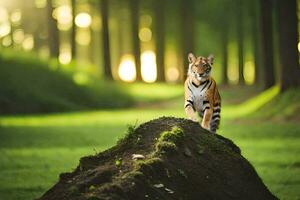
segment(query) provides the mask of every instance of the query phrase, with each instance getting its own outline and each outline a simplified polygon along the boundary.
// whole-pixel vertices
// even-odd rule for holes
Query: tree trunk
[[[13,34],[15,30],[15,28],[12,23],[11,18],[10,20],[10,27],[11,29],[9,34],[11,39],[11,43],[10,47],[14,48],[15,46],[15,44],[13,38]]]
[[[222,79],[222,83],[223,85],[227,85],[228,83],[228,78],[227,74],[228,68],[228,36],[228,29],[227,25],[225,25],[221,33],[222,47]]]
[[[132,39],[133,37],[133,50],[135,62],[136,70],[136,79],[137,81],[141,81],[142,80],[141,71],[141,62],[140,58],[141,54],[139,36],[139,0],[129,0],[131,17]]]
[[[181,12],[182,10],[181,17],[181,45],[182,49],[183,65],[183,72],[184,74],[183,79],[185,80],[187,76],[188,66],[189,65],[187,57],[188,57],[188,53],[192,52],[194,53],[194,46],[195,41],[194,34],[194,28],[195,24],[194,17],[194,9],[193,0],[181,0]]]
[[[298,31],[297,27],[298,23],[297,12],[297,4],[296,0],[290,0],[288,1],[278,1],[278,7],[277,5],[278,13],[278,20],[277,18],[278,23],[279,41],[280,63],[281,90],[282,92],[287,90],[291,88],[300,87],[300,78],[299,57],[299,53],[297,48],[298,42]]]
[[[124,53],[128,53],[124,48],[124,42],[126,39],[126,37],[124,41],[124,31],[128,25],[128,21],[127,24],[125,23],[124,16],[126,13],[121,9],[125,7],[128,8],[128,1],[120,1],[117,7],[120,11],[121,12],[118,12],[117,18],[119,22],[118,26],[117,27],[117,31],[118,49],[118,63],[121,63],[122,59],[122,55],[123,57]],[[128,38],[128,35],[127,36]]]
[[[111,80],[113,79],[111,65],[110,46],[109,37],[108,14],[109,16],[108,9],[108,0],[102,0],[100,5],[101,9],[102,27],[103,32],[102,33],[102,38],[103,52],[104,70],[104,78]]]
[[[155,4],[154,8],[155,16],[155,33],[156,53],[157,73],[157,80],[160,82],[165,82],[165,66],[164,59],[165,53],[165,30],[164,32],[165,24],[164,15],[165,9],[164,11],[165,6],[165,2],[163,1],[156,1]]]
[[[76,26],[75,22],[76,12],[76,0],[71,0],[72,12],[73,19],[72,20],[71,38],[71,51],[72,59],[76,59]]]
[[[261,26],[262,50],[262,54],[263,74],[263,78],[264,88],[267,89],[271,87],[275,84],[274,64],[273,55],[273,45],[272,14],[272,0],[260,0],[261,22]]]
[[[244,26],[243,7],[243,0],[238,0],[237,3],[237,31],[238,49],[238,57],[239,75],[239,84],[243,85],[245,83],[244,74]]]
[[[254,60],[255,76],[254,82],[257,86],[258,85],[261,83],[261,68],[262,68],[261,64],[260,45],[261,44],[259,34],[258,35],[259,26],[258,13],[257,11],[258,7],[257,2],[256,0],[251,3],[251,9],[252,17],[251,21],[252,29],[252,38],[253,50]]]
[[[52,0],[47,0],[47,5],[48,23],[48,40],[50,53],[50,57],[58,58],[59,56],[59,32],[57,26],[57,21],[52,17],[53,9],[54,11],[53,7]]]

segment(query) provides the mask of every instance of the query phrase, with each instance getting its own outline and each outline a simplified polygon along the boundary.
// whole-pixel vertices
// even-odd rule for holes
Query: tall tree
[[[260,8],[261,28],[262,50],[262,57],[263,79],[264,88],[267,89],[273,86],[275,83],[274,63],[273,56],[273,39],[272,16],[273,0],[260,0]]]
[[[278,23],[279,42],[280,62],[281,91],[285,91],[290,88],[300,87],[300,78],[299,57],[299,53],[297,48],[298,42],[298,28],[297,5],[297,1],[293,0],[283,1],[279,0],[277,5],[278,17],[277,19]]]
[[[254,57],[255,73],[255,78],[254,83],[256,84],[260,84],[261,78],[261,68],[262,68],[261,64],[260,45],[260,39],[258,31],[259,29],[259,23],[260,25],[258,18],[258,7],[257,0],[254,0],[254,1],[250,3],[251,7],[251,17],[252,15],[251,22],[252,35],[253,53]]]
[[[101,12],[102,24],[102,38],[103,52],[104,70],[104,77],[107,79],[111,80],[113,79],[111,65],[110,45],[109,38],[109,34],[108,17],[109,13],[108,8],[109,8],[108,4],[108,0],[101,0],[100,8]]]
[[[48,24],[48,39],[50,54],[51,57],[58,58],[59,54],[59,32],[57,27],[57,23],[56,19],[53,18],[52,14],[54,9],[52,0],[47,0],[47,6]]]
[[[133,43],[133,50],[135,62],[136,70],[136,79],[137,81],[141,81],[142,80],[141,71],[141,61],[140,56],[141,54],[139,36],[139,0],[129,0],[130,11],[131,17],[131,27]]]
[[[13,38],[13,34],[15,30],[15,28],[11,20],[12,19],[8,19],[10,20],[10,29],[11,29],[9,34],[10,34],[11,41],[11,45],[10,45],[13,49],[15,46]]]
[[[185,79],[187,75],[188,65],[188,61],[187,57],[189,52],[194,52],[195,44],[194,46],[195,41],[194,34],[195,29],[194,12],[194,1],[192,0],[180,0],[181,12],[181,28],[180,26],[181,34],[181,43],[183,62],[183,71],[184,75],[183,79]]]
[[[129,53],[125,51],[124,46],[126,46],[124,43],[126,39],[124,39],[124,31],[128,25],[128,22],[124,16],[128,15],[127,14],[127,10],[122,9],[125,7],[128,8],[128,1],[121,1],[115,6],[117,6],[116,9],[120,10],[117,14],[117,18],[118,22],[119,22],[117,27],[117,31],[118,51],[118,56],[119,60],[118,63],[120,63],[123,55],[125,54],[123,53]]]
[[[243,0],[237,0],[237,33],[238,51],[238,57],[239,75],[239,84],[243,84],[245,83],[244,74],[244,19],[243,12],[244,4]]]
[[[221,82],[224,86],[228,84],[228,77],[227,73],[228,69],[228,51],[229,37],[230,25],[229,21],[232,20],[232,14],[227,10],[232,7],[232,0],[225,0],[223,6],[219,8],[221,10],[218,10],[216,15],[215,16],[217,17],[215,21],[213,26],[218,28],[217,29],[219,30],[221,43],[222,67],[221,78]],[[222,23],[221,24],[218,22],[222,21]],[[226,15],[223,14],[226,13]]]
[[[229,29],[227,24],[226,22],[222,29],[221,33],[222,51],[222,75],[221,77],[223,86],[228,84],[228,78],[227,74],[228,68],[228,52],[229,34]]]
[[[165,82],[165,61],[164,63],[165,55],[165,29],[164,31],[165,25],[165,18],[164,14],[165,10],[164,11],[165,5],[165,1],[155,1],[154,11],[155,13],[155,33],[156,53],[157,73],[157,80],[160,82]]]
[[[71,51],[72,59],[75,59],[76,57],[76,26],[75,22],[76,12],[76,0],[71,0],[72,12],[72,21],[71,38]]]

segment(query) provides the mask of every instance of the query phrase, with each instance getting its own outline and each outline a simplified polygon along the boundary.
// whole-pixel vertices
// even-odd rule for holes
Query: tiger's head
[[[195,78],[196,80],[201,81],[205,81],[210,75],[210,74],[212,67],[214,58],[213,55],[209,55],[207,58],[202,56],[196,57],[191,53],[189,53],[188,58],[189,64],[188,75]]]

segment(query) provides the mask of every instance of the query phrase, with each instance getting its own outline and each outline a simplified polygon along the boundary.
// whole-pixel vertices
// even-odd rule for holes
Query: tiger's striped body
[[[197,120],[195,113],[196,111],[202,119],[201,126],[215,133],[218,128],[219,128],[221,107],[221,100],[216,84],[215,80],[210,76],[210,72],[212,64],[212,60],[209,56],[208,58],[200,57],[196,58],[191,53],[189,56],[190,65],[189,66],[188,76],[185,82],[185,111],[188,117],[189,118],[197,122]]]

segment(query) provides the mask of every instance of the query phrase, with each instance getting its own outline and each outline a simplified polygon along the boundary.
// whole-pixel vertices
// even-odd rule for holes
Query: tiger
[[[197,116],[195,113],[196,111],[201,118],[200,123],[202,127],[206,129],[211,131],[212,133],[216,133],[216,131],[219,127],[221,115],[221,97],[217,88],[216,82],[210,75],[214,60],[214,56],[211,54],[207,57],[200,56],[196,58],[193,53],[189,53],[188,56],[189,65],[186,79],[184,85],[184,91],[185,101],[184,106],[185,112],[188,118],[192,120],[197,122]]]

